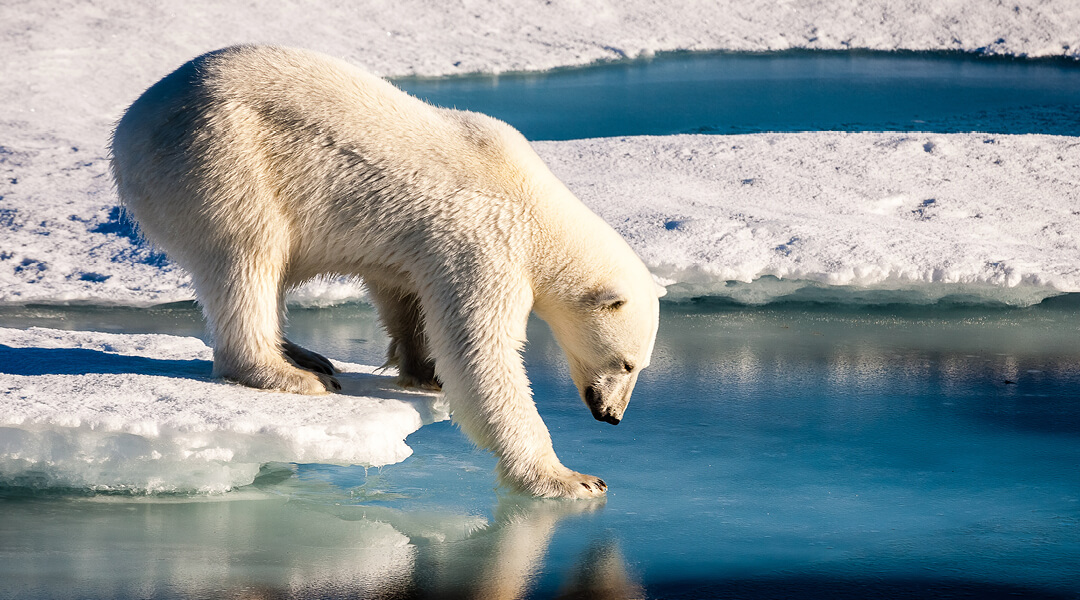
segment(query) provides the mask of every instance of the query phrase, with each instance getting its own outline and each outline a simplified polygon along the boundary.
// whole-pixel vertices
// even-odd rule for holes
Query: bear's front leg
[[[424,310],[428,317],[426,326],[435,360],[435,369],[452,412],[453,419],[477,445],[493,452],[499,460],[496,470],[500,482],[514,489],[537,497],[554,498],[593,498],[605,495],[607,486],[600,478],[576,472],[564,466],[555,454],[549,432],[535,406],[521,355],[531,298],[499,298],[498,294],[514,289],[509,285],[480,298],[469,296],[483,291],[477,288],[424,298]],[[479,314],[476,306],[512,307],[513,311]]]
[[[539,497],[568,497],[572,499],[585,499],[602,496],[607,492],[607,483],[598,477],[577,472],[563,465],[552,446],[551,436],[529,394],[525,370],[521,363],[521,357],[514,351],[518,371],[509,378],[499,378],[502,382],[515,381],[522,383],[488,387],[501,393],[491,394],[478,390],[472,394],[457,394],[457,379],[446,374],[443,387],[454,415],[454,419],[476,444],[493,451],[499,460],[496,471],[500,483],[515,490]],[[435,364],[442,365],[442,357]],[[477,373],[477,377],[483,378],[483,373]]]
[[[574,471],[564,466],[556,455],[548,429],[541,418],[529,393],[529,386],[520,357],[515,350],[506,360],[513,361],[514,366],[492,381],[491,367],[439,373],[444,382],[443,389],[450,404],[454,420],[475,443],[493,452],[499,460],[496,469],[498,481],[508,487],[536,497],[581,499],[601,497],[606,493],[607,485],[601,478]],[[468,383],[470,379],[492,382],[487,385],[473,386]],[[453,365],[453,361],[445,361],[439,356],[436,365]]]
[[[489,449],[498,457],[496,471],[499,482],[513,489],[536,497],[581,499],[601,497],[606,493],[607,484],[598,477],[573,471],[562,464],[555,453],[549,433],[529,396],[500,398],[500,409],[494,413],[477,414],[475,406],[468,402],[455,403],[448,391],[454,419],[469,436],[480,445]]]

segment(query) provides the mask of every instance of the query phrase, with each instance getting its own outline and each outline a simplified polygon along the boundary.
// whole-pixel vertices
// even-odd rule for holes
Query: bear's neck
[[[556,308],[577,302],[586,294],[600,286],[602,281],[608,280],[613,272],[612,257],[623,255],[627,248],[623,239],[604,221],[586,207],[567,190],[564,196],[553,203],[556,210],[539,211],[533,215],[537,225],[537,236],[534,242],[534,258],[531,262],[534,302],[534,311],[542,318]]]

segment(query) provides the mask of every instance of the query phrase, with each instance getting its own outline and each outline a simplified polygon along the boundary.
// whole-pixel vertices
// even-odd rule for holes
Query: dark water
[[[526,357],[539,406],[562,460],[572,468],[602,476],[612,487],[604,503],[533,501],[494,490],[491,457],[475,450],[449,422],[424,427],[408,439],[416,453],[405,462],[380,469],[318,465],[270,465],[254,487],[220,498],[132,498],[31,495],[8,489],[0,503],[0,590],[18,597],[193,597],[552,597],[751,598],[976,597],[1077,598],[1080,594],[1080,421],[1080,299],[1068,296],[1023,309],[952,306],[871,308],[805,304],[750,308],[712,302],[665,305],[653,366],[643,374],[626,418],[617,428],[594,421],[578,399],[560,353],[542,322],[532,323]],[[337,358],[370,363],[381,358],[385,341],[369,307],[292,311],[290,338]],[[0,324],[197,334],[202,324],[193,308],[155,310],[30,308],[0,310]]]
[[[1080,63],[999,59],[954,54],[861,52],[793,52],[776,54],[728,54],[722,53],[666,55],[647,61],[633,61],[543,73],[432,79],[400,79],[395,82],[411,93],[439,105],[488,113],[512,124],[531,140],[556,140],[595,137],[689,133],[737,134],[770,131],[927,131],[944,133],[974,131],[1011,134],[1036,133],[1080,136]]]

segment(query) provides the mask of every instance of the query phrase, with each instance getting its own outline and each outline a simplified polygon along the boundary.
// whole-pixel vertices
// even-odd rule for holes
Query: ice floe
[[[0,484],[34,487],[64,487],[127,492],[220,492],[251,483],[262,465],[271,462],[311,462],[379,466],[402,461],[412,453],[403,439],[422,425],[449,418],[439,395],[401,390],[391,376],[376,374],[372,367],[338,362],[342,392],[317,397],[258,391],[211,378],[211,350],[199,339],[156,334],[137,335],[63,331],[39,328],[24,330],[0,328]]]
[[[542,142],[534,144],[553,170],[588,204],[625,236],[673,297],[722,296],[750,304],[788,297],[864,301],[929,302],[948,296],[974,300],[1026,305],[1058,293],[1080,291],[1080,244],[1072,233],[1080,224],[1080,138],[1056,136],[1022,135],[817,132],[731,136],[675,136]]]

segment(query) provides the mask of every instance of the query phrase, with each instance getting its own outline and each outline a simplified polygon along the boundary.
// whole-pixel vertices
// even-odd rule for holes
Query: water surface
[[[74,590],[106,597],[421,597],[460,593],[536,597],[612,592],[615,597],[906,597],[1075,597],[1080,591],[1080,350],[1080,302],[1069,295],[1029,308],[784,305],[753,309],[711,301],[665,306],[653,366],[643,373],[625,420],[617,427],[594,421],[576,395],[560,352],[542,322],[531,323],[526,358],[541,413],[551,430],[556,449],[567,466],[604,477],[611,487],[606,503],[533,501],[494,489],[491,456],[477,450],[448,422],[425,427],[408,438],[416,453],[404,462],[379,469],[323,465],[269,465],[255,486],[220,498],[125,498],[38,494],[8,489],[0,503],[0,587],[23,597],[74,597]],[[201,327],[196,310],[182,306],[152,311],[10,307],[0,312],[0,325],[34,324],[103,330],[195,333]],[[369,307],[292,311],[290,337],[346,361],[369,362],[380,357],[385,343]]]
[[[762,54],[706,53],[663,55],[656,58],[537,73],[426,79],[399,79],[394,82],[408,91],[435,104],[487,113],[511,123],[531,140],[557,140],[596,137],[690,133],[736,134],[769,131],[927,131],[944,133],[974,131],[1011,134],[1036,133],[1080,136],[1080,66],[1074,62],[987,58],[967,55],[901,52],[790,52]]]

